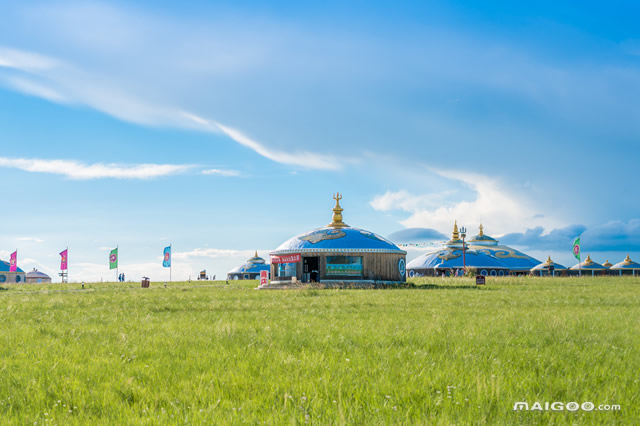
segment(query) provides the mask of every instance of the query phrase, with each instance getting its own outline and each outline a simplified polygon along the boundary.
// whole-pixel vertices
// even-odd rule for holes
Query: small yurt
[[[545,262],[541,263],[533,268],[531,270],[532,275],[547,276],[551,276],[562,275],[566,274],[567,269],[565,266],[555,263],[551,259],[549,255],[548,258]]]
[[[583,275],[589,275],[593,276],[606,274],[607,268],[600,264],[592,260],[588,254],[586,259],[582,262],[575,265],[570,268],[572,275],[577,275],[581,273]]]
[[[337,284],[393,284],[406,282],[406,253],[388,240],[372,232],[347,225],[343,222],[342,209],[339,202],[342,197],[339,193],[333,197],[336,201],[331,222],[327,226],[297,235],[284,242],[271,253],[271,283],[280,285],[300,282],[305,283],[318,282],[330,285]]]
[[[39,271],[35,268],[34,269],[26,274],[26,283],[51,283],[52,281],[51,277],[44,273]]]
[[[623,261],[616,264],[611,267],[610,270],[619,274],[620,275],[627,275],[640,276],[640,264],[631,260],[628,254],[627,256]]]
[[[25,274],[23,270],[19,268],[14,272],[10,271],[10,263],[5,261],[0,260],[0,285],[12,283],[25,283]]]
[[[260,279],[260,274],[262,270],[270,271],[270,265],[266,263],[264,259],[258,256],[257,250],[254,256],[250,258],[243,264],[231,270],[227,274],[227,280],[251,280]]]

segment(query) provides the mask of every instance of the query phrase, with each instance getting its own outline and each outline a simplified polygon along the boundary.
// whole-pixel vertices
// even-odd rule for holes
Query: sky
[[[473,236],[482,222],[486,233],[539,258],[573,266],[571,243],[580,234],[583,252],[599,262],[640,258],[640,119],[640,6],[633,2],[466,2],[341,2],[79,1],[15,2],[0,0],[0,178],[3,194],[0,260],[17,249],[19,266],[26,271],[37,268],[58,280],[59,252],[68,247],[71,281],[114,280],[115,272],[108,270],[108,252],[119,246],[121,271],[130,279],[169,280],[168,271],[161,266],[163,247],[173,245],[173,279],[193,279],[202,268],[219,278],[257,252],[264,257],[289,237],[330,223],[334,192],[343,193],[344,222],[403,243],[424,243],[407,251],[409,260],[449,237],[455,219]]]

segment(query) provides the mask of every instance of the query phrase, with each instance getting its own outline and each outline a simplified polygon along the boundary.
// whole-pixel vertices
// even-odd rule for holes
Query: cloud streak
[[[195,166],[189,165],[147,164],[129,165],[96,163],[92,164],[86,164],[78,161],[64,160],[29,159],[0,157],[0,167],[17,169],[28,172],[53,174],[60,175],[73,180],[86,180],[106,178],[121,179],[150,179],[168,175],[181,174]]]
[[[166,126],[222,134],[239,144],[272,161],[287,165],[310,169],[333,170],[341,168],[341,163],[336,157],[305,151],[285,151],[272,149],[232,127],[202,117],[197,114],[171,106],[164,106],[152,100],[145,100],[121,89],[106,77],[91,73],[49,57],[35,53],[0,47],[0,68],[8,68],[25,73],[19,76],[0,76],[8,87],[19,92],[58,103],[71,103],[82,104],[121,120],[147,126]]]

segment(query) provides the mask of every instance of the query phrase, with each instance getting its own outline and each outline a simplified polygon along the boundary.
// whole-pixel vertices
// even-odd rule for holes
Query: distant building
[[[600,275],[607,275],[608,268],[592,260],[588,254],[587,257],[584,261],[577,264],[571,267],[570,271],[572,275],[580,275],[578,274],[587,275],[593,275],[591,276]]]
[[[4,261],[0,260],[0,285],[12,283],[25,283],[26,276],[23,270],[19,268],[14,272],[9,272],[10,266],[9,262]]]
[[[247,262],[233,269],[227,273],[227,280],[251,280],[260,279],[260,272],[263,270],[270,271],[270,265],[266,263],[264,259],[259,256],[256,250],[254,257],[249,258]]]
[[[51,277],[44,273],[39,271],[38,270],[34,268],[34,269],[26,274],[26,283],[50,283],[52,282]]]
[[[566,267],[560,264],[553,262],[549,256],[547,260],[531,269],[531,273],[535,275],[543,276],[547,276],[566,275],[567,271]]]
[[[640,275],[640,265],[639,263],[632,261],[628,254],[627,256],[623,261],[613,265],[610,269],[613,273],[617,273],[620,275],[631,275],[636,276]]]
[[[393,284],[406,282],[406,253],[388,240],[369,231],[349,226],[343,222],[342,211],[339,201],[342,197],[338,193],[334,198],[336,202],[331,223],[325,226],[293,237],[283,243],[271,253],[271,284],[288,284],[294,282],[318,282],[328,284]]]
[[[540,261],[524,253],[505,245],[499,245],[499,241],[483,233],[483,225],[480,225],[479,234],[464,242],[465,252],[463,257],[463,243],[456,223],[454,223],[452,238],[437,249],[430,251],[408,263],[407,268],[409,277],[429,276],[440,275],[444,273],[449,275],[459,273],[464,267],[475,269],[477,274],[488,276],[497,276],[529,274],[530,270],[540,264]]]

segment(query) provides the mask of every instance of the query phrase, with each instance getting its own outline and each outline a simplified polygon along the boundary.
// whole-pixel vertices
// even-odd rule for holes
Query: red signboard
[[[271,256],[271,264],[288,263],[293,263],[300,262],[301,260],[301,255],[299,254],[290,254],[292,255],[275,256]]]
[[[268,283],[268,271],[264,270],[263,269],[260,273],[260,286],[269,284]]]

